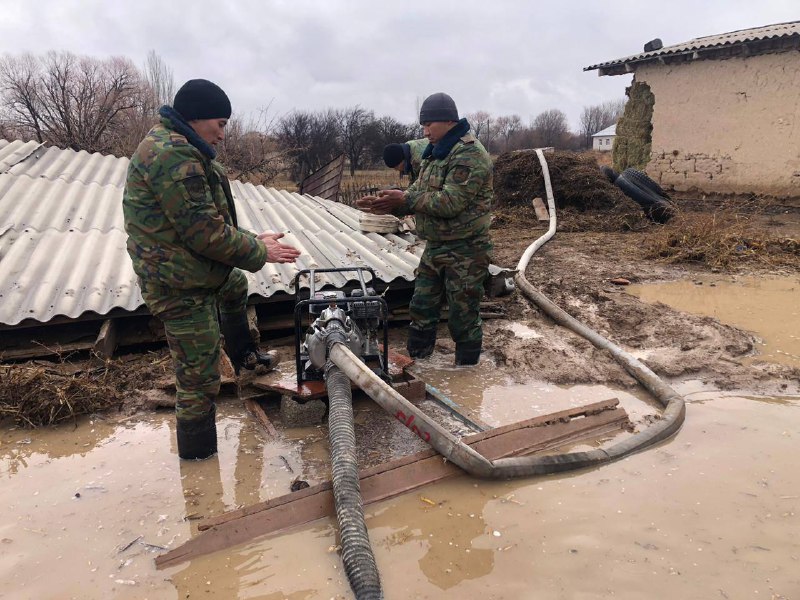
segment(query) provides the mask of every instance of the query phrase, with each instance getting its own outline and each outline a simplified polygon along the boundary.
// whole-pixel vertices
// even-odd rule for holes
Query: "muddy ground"
[[[759,360],[754,334],[721,323],[713,318],[688,314],[660,303],[649,304],[626,292],[626,285],[611,283],[616,280],[635,284],[692,279],[702,286],[702,279],[709,276],[730,277],[796,275],[800,264],[793,256],[751,257],[720,268],[701,263],[671,263],[645,257],[647,243],[666,226],[639,222],[639,231],[592,231],[605,226],[603,213],[573,213],[565,226],[589,229],[581,231],[560,231],[531,258],[525,277],[549,298],[580,321],[642,359],[653,371],[665,378],[697,377],[721,389],[750,389],[758,393],[782,393],[800,380],[800,370]],[[500,366],[520,380],[534,376],[556,384],[599,383],[631,387],[635,381],[617,365],[607,353],[594,349],[591,344],[555,325],[518,293],[504,301],[510,317],[535,327],[543,336],[532,339],[519,339],[499,321],[489,321],[485,344]],[[493,230],[496,264],[515,266],[528,244],[545,232],[545,225],[530,221],[509,223]],[[800,232],[800,211],[792,210],[754,217],[773,237],[797,239]]]
[[[669,263],[647,257],[649,243],[671,227],[648,224],[624,207],[615,213],[564,213],[558,234],[533,257],[526,274],[529,281],[572,315],[637,356],[688,399],[687,420],[678,435],[657,447],[596,469],[504,482],[488,482],[462,477],[368,507],[367,523],[387,598],[601,599],[678,598],[798,598],[800,547],[790,532],[798,530],[796,434],[800,425],[800,357],[782,363],[767,359],[756,333],[662,304],[645,302],[611,281],[622,277],[633,285],[667,281],[691,282],[695,289],[710,289],[709,278],[778,277],[796,282],[800,270],[790,243],[787,252],[742,252],[722,268],[702,263]],[[325,426],[283,429],[275,408],[268,411],[281,433],[271,438],[243,408],[228,383],[218,412],[219,456],[198,462],[177,460],[173,412],[152,410],[169,401],[170,364],[164,348],[121,357],[95,387],[108,386],[121,396],[122,409],[32,431],[4,422],[0,435],[0,508],[7,517],[0,525],[0,597],[17,598],[347,598],[351,596],[338,553],[335,520],[329,519],[278,536],[262,538],[159,572],[152,559],[196,535],[199,520],[284,494],[297,477],[316,484],[328,478],[329,451]],[[610,356],[556,325],[518,294],[496,299],[507,316],[485,320],[485,354],[476,369],[452,369],[453,348],[443,323],[435,355],[414,365],[415,372],[493,426],[617,396],[636,425],[645,425],[658,409]],[[360,467],[420,449],[423,443],[365,400],[354,403]],[[500,216],[494,231],[496,265],[515,266],[526,246],[545,231],[529,210]],[[776,239],[797,240],[800,233],[800,214],[790,209],[752,217]],[[391,344],[402,349],[406,329],[392,327]],[[293,355],[284,338],[280,349],[285,360]],[[796,319],[796,309],[789,306],[785,319]]]

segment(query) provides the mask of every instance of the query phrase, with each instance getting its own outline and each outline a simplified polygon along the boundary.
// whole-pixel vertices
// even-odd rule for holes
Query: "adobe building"
[[[800,198],[800,20],[694,39],[686,43],[663,47],[659,39],[648,43],[643,53],[590,66],[583,70],[597,70],[600,76],[634,73],[633,82],[626,92],[629,98],[624,114],[617,126],[613,155],[615,168],[620,169],[630,166],[643,169],[665,188],[681,191],[699,191],[708,193],[769,195],[780,198]]]

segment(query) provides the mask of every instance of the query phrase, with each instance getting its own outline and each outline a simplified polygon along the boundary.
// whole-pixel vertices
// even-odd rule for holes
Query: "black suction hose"
[[[357,600],[379,600],[383,598],[378,570],[369,539],[363,510],[355,448],[355,439],[352,404],[352,392],[349,378],[329,360],[325,366],[325,380],[329,398],[329,414],[328,418],[332,473],[332,485],[341,543],[344,569]]]

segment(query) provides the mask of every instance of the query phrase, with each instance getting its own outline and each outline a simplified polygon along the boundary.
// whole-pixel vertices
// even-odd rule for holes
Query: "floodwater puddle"
[[[516,383],[499,374],[490,360],[482,359],[478,366],[468,369],[452,367],[452,356],[436,355],[416,363],[413,368],[416,375],[439,390],[457,405],[477,412],[483,422],[493,426],[499,426],[593,403],[617,398],[633,422],[640,422],[644,417],[659,413],[659,404],[642,389],[622,389],[601,385],[585,385],[561,386],[539,381]]]
[[[800,472],[796,464],[800,417],[800,397],[756,397],[712,389],[699,381],[683,381],[672,386],[687,399],[687,419],[678,434],[664,443],[598,468],[508,481],[484,481],[461,475],[364,508],[386,597],[560,600],[564,598],[794,598],[800,588]],[[277,440],[268,436],[237,401],[218,404],[219,454],[208,461],[180,461],[176,455],[174,414],[168,412],[89,419],[42,430],[0,429],[0,597],[14,599],[122,599],[179,600],[195,598],[323,599],[352,597],[339,554],[335,520],[331,518],[200,557],[163,571],[155,570],[154,558],[196,536],[202,519],[286,494],[297,477],[315,484],[328,477],[328,446],[324,427],[284,429]],[[452,367],[453,355],[440,352],[414,365],[415,373],[458,404],[495,426],[616,397],[636,424],[659,411],[644,391],[598,386],[557,386],[535,381],[523,384],[511,381],[488,359],[469,369]],[[797,303],[760,305],[729,296],[761,297],[733,286],[717,306],[732,304],[730,311],[711,315],[724,321],[752,310],[785,325],[774,336],[757,322],[748,327],[764,338],[766,351],[778,358],[797,356]],[[397,448],[411,451],[420,440],[391,418],[387,427],[374,427],[374,407],[364,399],[354,402],[357,437],[378,457]],[[691,291],[718,292],[720,283],[688,284],[675,303]],[[768,296],[796,295],[796,288],[777,283]],[[764,306],[778,306],[781,320]]]
[[[800,542],[794,534],[800,524],[800,472],[796,467],[797,436],[800,429],[800,398],[756,399],[728,396],[688,383],[678,390],[690,397],[686,422],[677,436],[656,447],[595,469],[501,482],[457,477],[366,507],[367,522],[386,597],[431,598],[637,598],[792,597],[800,587]],[[121,422],[87,419],[77,424],[35,431],[5,430],[0,433],[0,549],[0,574],[5,599],[117,598],[126,599],[243,598],[352,598],[339,556],[334,521],[327,518],[282,535],[261,538],[159,572],[153,558],[195,536],[199,519],[282,494],[295,475],[304,472],[305,457],[289,439],[267,440],[245,413],[231,403],[219,405],[220,452],[216,458],[199,462],[179,462],[174,448],[174,416],[163,412]]]
[[[649,303],[661,302],[679,310],[695,314],[713,317],[724,323],[755,333],[760,339],[757,358],[794,367],[800,367],[800,277],[744,277],[733,280],[720,278],[704,277],[688,281],[679,281],[628,286],[625,290]]]

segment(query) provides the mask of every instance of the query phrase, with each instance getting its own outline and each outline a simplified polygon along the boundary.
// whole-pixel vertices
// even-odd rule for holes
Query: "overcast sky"
[[[666,46],[701,36],[800,19],[799,0],[672,0],[668,2],[572,0],[546,2],[499,0],[407,0],[400,2],[325,0],[193,0],[0,0],[0,53],[64,51],[101,57],[123,54],[141,66],[153,48],[173,71],[178,86],[190,78],[208,78],[228,92],[236,114],[251,114],[268,105],[273,118],[296,109],[320,110],[358,105],[406,122],[416,121],[418,103],[428,94],[444,90],[453,96],[462,115],[482,109],[496,116],[518,113],[526,123],[541,111],[555,107],[565,112],[575,130],[583,106],[623,97],[631,76],[599,77],[596,71],[583,72],[585,66],[641,52],[644,43],[658,36]]]

